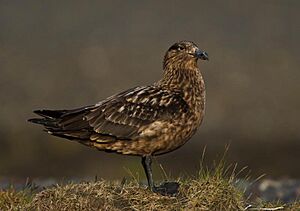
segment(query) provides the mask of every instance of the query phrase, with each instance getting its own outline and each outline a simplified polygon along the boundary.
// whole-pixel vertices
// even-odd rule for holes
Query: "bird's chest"
[[[189,107],[188,111],[184,113],[179,113],[181,121],[178,121],[175,128],[173,132],[174,136],[174,140],[177,140],[178,144],[184,144],[196,131],[200,125],[203,119],[205,112],[205,104],[206,98],[205,88],[203,80],[199,81],[201,82],[196,83],[193,85],[187,87],[184,91],[184,99],[188,105]]]
[[[187,123],[193,124],[197,124],[197,122],[201,122],[204,115],[206,98],[206,94],[204,81],[201,75],[200,75],[196,81],[193,81],[184,87],[183,88],[183,98],[188,105],[189,107],[189,119]]]
[[[187,112],[178,112],[179,115],[171,121],[167,123],[163,130],[161,130],[160,136],[156,143],[158,147],[155,154],[162,154],[174,150],[183,145],[194,135],[200,125],[202,121],[204,116],[205,98],[205,91],[202,96],[202,97],[198,98],[195,96],[190,96],[192,99],[190,107],[191,106]]]

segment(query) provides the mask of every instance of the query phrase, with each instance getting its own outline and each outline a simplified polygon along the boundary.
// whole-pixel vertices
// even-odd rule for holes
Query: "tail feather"
[[[40,124],[45,126],[46,127],[55,127],[56,125],[56,121],[52,119],[48,118],[31,118],[33,119],[29,119],[28,121],[36,124]]]
[[[66,115],[76,114],[77,113],[81,113],[81,112],[89,110],[95,107],[95,105],[89,105],[91,106],[87,106],[75,109],[67,110],[55,110],[43,109],[32,111],[35,113],[43,117],[54,118],[60,118]]]
[[[66,110],[37,110],[33,111],[34,113],[39,115],[43,117],[54,118],[59,118],[68,111]]]
[[[48,132],[48,133],[55,136],[69,139],[76,139],[85,140],[89,139],[90,135],[90,132],[86,131],[73,131],[55,130],[57,131],[50,129],[46,131]]]
[[[34,113],[38,114],[42,118],[32,118],[27,121],[37,124],[43,125],[46,131],[52,135],[61,137],[69,139],[88,139],[91,134],[91,127],[88,122],[83,118],[89,110],[95,106],[88,106],[82,108],[70,110],[35,110]]]

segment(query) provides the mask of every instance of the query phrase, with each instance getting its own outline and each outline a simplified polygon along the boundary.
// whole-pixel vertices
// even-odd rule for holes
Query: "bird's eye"
[[[169,51],[173,50],[176,51],[180,51],[184,50],[184,47],[180,45],[176,44],[172,46],[169,48]]]

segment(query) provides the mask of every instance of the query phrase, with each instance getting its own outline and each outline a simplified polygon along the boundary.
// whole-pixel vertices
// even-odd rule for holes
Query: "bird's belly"
[[[138,136],[134,139],[130,141],[117,141],[105,146],[105,149],[110,149],[115,152],[123,154],[144,156],[147,155],[158,155],[167,153],[176,149],[185,144],[192,136],[196,131],[202,121],[203,115],[190,115],[189,117],[185,116],[184,118],[178,118],[175,120],[169,121],[156,121],[144,127],[140,128],[140,132]]]
[[[186,143],[195,133],[197,129],[197,125],[190,126],[188,125],[178,125],[173,128],[170,128],[169,132],[165,134],[163,134],[152,144],[154,145],[152,153],[154,155],[158,155],[167,153],[172,151],[180,147]]]
[[[180,121],[166,122],[155,123],[154,127],[150,127],[144,131],[141,135],[151,135],[141,139],[142,141],[148,145],[148,154],[157,155],[167,153],[176,149],[180,147],[186,143],[194,134],[199,126],[202,120],[202,114],[198,119],[195,115],[193,118],[184,118]]]

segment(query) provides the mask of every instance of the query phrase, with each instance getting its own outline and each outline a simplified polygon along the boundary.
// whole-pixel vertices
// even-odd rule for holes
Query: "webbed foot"
[[[177,194],[178,193],[179,185],[180,187],[179,183],[175,182],[165,182],[159,185],[160,186],[155,186],[153,191],[156,193],[158,193],[165,196],[173,196]]]

